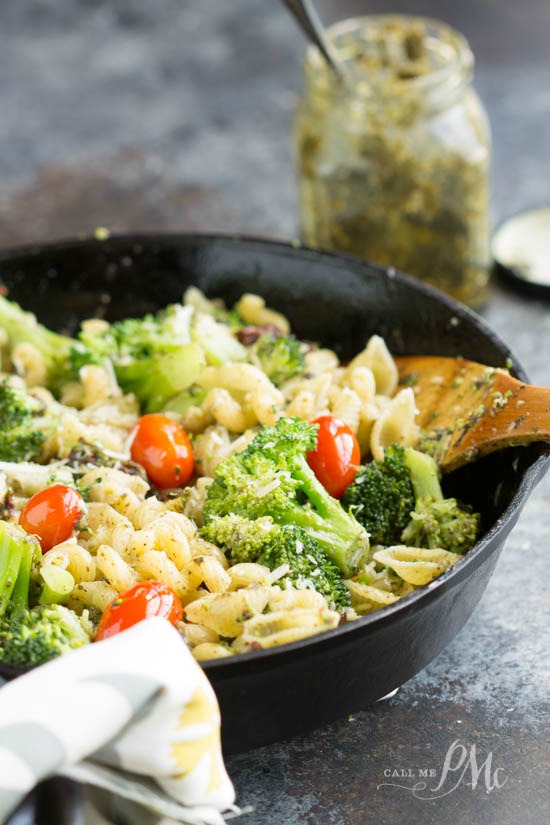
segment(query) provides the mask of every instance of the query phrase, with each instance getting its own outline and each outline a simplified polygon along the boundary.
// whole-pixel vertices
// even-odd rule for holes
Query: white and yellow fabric
[[[57,773],[106,790],[142,806],[162,820],[201,825],[220,825],[234,801],[234,790],[223,763],[220,740],[220,716],[216,697],[205,675],[188,650],[179,633],[164,619],[150,619],[108,640],[73,651],[13,681],[0,689],[0,822],[5,822],[17,805],[40,780]]]

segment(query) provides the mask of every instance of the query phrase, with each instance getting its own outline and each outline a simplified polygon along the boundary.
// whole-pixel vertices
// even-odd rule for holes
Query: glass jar
[[[297,111],[295,131],[302,238],[309,245],[351,253],[406,272],[432,284],[473,306],[479,306],[487,298],[490,269],[489,174],[490,136],[486,114],[471,84],[474,58],[463,36],[439,21],[407,16],[370,16],[346,20],[331,27],[328,32],[347,67],[350,80],[340,83],[315,47],[309,46],[305,61],[305,91]]]

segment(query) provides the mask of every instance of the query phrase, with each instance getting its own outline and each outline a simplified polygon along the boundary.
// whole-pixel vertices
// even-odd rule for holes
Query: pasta
[[[27,502],[37,492],[59,481],[76,487],[85,500],[82,515],[69,537],[45,551],[33,574],[36,578],[53,566],[68,571],[75,581],[66,606],[96,621],[119,596],[141,582],[160,582],[175,591],[183,607],[182,636],[200,661],[286,644],[335,627],[341,623],[392,605],[418,587],[426,585],[458,561],[461,555],[438,547],[372,546],[362,567],[342,581],[348,605],[337,609],[312,575],[288,579],[288,563],[275,568],[259,553],[247,560],[234,559],[224,546],[205,539],[203,507],[220,463],[246,449],[262,427],[273,427],[279,419],[297,417],[309,421],[330,415],[344,422],[356,436],[362,463],[383,462],[389,447],[414,445],[420,436],[413,388],[399,388],[397,367],[383,339],[375,334],[349,363],[343,364],[333,350],[300,343],[300,368],[281,378],[268,373],[254,345],[255,337],[265,333],[277,338],[290,335],[290,322],[257,295],[245,294],[234,307],[252,340],[235,351],[235,360],[220,361],[215,352],[207,350],[188,398],[166,413],[184,427],[192,439],[195,473],[189,483],[160,491],[151,484],[144,469],[131,460],[130,436],[140,416],[140,404],[134,394],[122,391],[110,360],[86,364],[61,389],[58,402],[46,387],[47,366],[40,351],[30,343],[17,343],[6,358],[9,339],[0,328],[3,352],[4,383],[28,396],[54,417],[57,425],[46,433],[38,461],[7,465],[0,473],[0,496],[5,521],[17,522]],[[212,301],[192,286],[186,293],[181,318],[208,317],[213,324],[226,311],[221,301]],[[84,323],[85,334],[109,336],[109,323],[96,319]],[[271,494],[280,480],[267,477],[262,493]],[[304,551],[297,540],[296,553]]]
[[[418,586],[426,584],[431,581],[460,559],[460,555],[441,549],[424,549],[400,546],[386,548],[373,554],[373,559],[392,569],[407,583]]]

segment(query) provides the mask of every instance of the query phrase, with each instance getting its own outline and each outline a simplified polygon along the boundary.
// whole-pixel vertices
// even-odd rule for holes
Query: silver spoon
[[[309,40],[317,46],[327,62],[338,77],[340,81],[345,82],[349,81],[349,74],[347,68],[341,60],[337,51],[326,35],[323,25],[313,5],[312,0],[282,0],[286,5],[300,25]]]

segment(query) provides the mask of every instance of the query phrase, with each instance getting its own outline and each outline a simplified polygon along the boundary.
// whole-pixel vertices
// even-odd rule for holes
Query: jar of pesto
[[[310,45],[305,58],[305,91],[297,111],[295,131],[302,238],[309,245],[356,254],[384,265],[394,267],[430,283],[473,306],[479,306],[487,298],[490,269],[489,176],[490,136],[486,112],[471,85],[474,59],[466,40],[448,25],[430,19],[402,16],[371,16],[346,20],[327,30],[347,68],[348,80],[340,83],[315,47]]]

